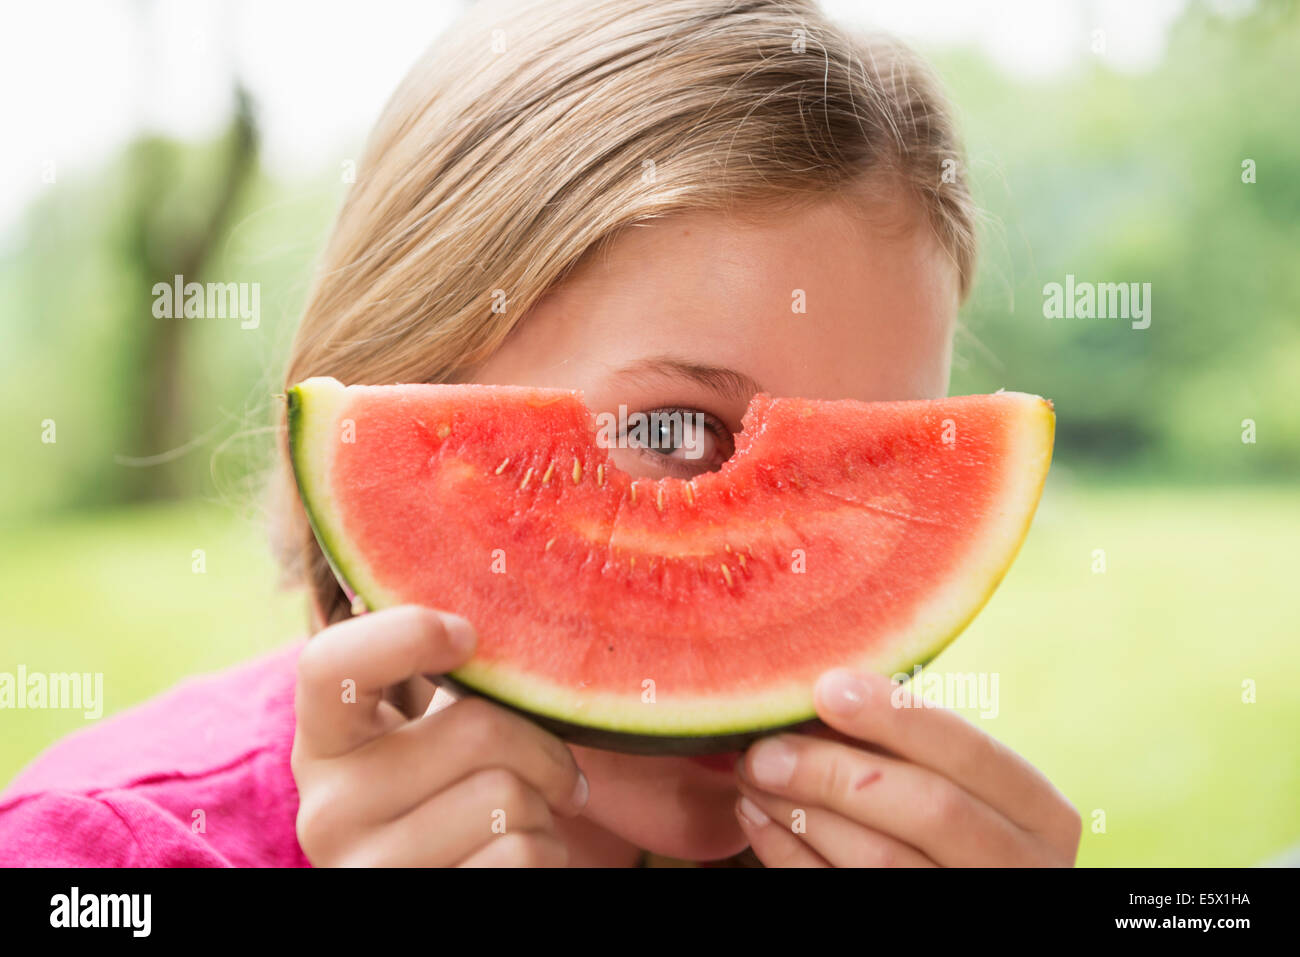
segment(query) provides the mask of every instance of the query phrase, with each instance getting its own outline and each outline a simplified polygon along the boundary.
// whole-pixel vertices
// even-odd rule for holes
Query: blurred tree
[[[130,343],[120,358],[127,365],[122,400],[129,429],[124,440],[132,455],[116,457],[131,470],[122,490],[125,498],[154,498],[179,492],[176,473],[164,466],[194,439],[188,412],[190,398],[182,385],[182,341],[191,325],[182,318],[181,303],[175,303],[176,319],[154,318],[152,289],[157,282],[172,284],[174,276],[182,276],[185,283],[205,281],[205,268],[227,231],[240,194],[256,169],[258,140],[250,94],[237,84],[234,115],[210,183],[198,191],[184,184],[183,157],[173,143],[155,138],[139,140],[129,149],[127,194],[130,198],[123,230],[124,248],[137,276],[131,284],[139,293],[126,302],[121,326]],[[180,207],[159,200],[181,190],[191,199]]]

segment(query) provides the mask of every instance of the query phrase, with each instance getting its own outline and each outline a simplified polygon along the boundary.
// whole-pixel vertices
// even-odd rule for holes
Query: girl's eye
[[[689,478],[707,471],[717,471],[734,452],[734,438],[726,425],[712,415],[693,409],[668,408],[654,410],[629,418],[629,425],[621,434],[621,445],[634,450],[641,459],[675,477]]]

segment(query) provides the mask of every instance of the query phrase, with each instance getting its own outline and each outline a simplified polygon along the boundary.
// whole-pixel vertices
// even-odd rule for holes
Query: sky
[[[318,170],[357,149],[386,99],[408,68],[464,6],[458,0],[245,0],[46,0],[7,4],[0,44],[0,122],[0,234],[11,229],[24,206],[59,177],[96,168],[142,128],[184,137],[201,137],[218,131],[229,117],[231,77],[237,72],[254,93],[263,139],[263,159],[273,174],[287,176]],[[822,0],[822,6],[834,19],[884,28],[926,50],[956,45],[975,46],[1010,73],[1039,77],[1074,68],[1090,57],[1100,57],[1117,70],[1140,71],[1159,62],[1168,29],[1187,0]],[[1249,0],[1217,0],[1216,5],[1229,11]]]

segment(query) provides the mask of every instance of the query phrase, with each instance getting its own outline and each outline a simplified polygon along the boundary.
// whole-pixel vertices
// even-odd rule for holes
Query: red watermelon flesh
[[[310,379],[290,391],[291,450],[299,487],[319,541],[345,584],[374,609],[411,601],[465,615],[480,631],[479,653],[468,665],[443,679],[535,716],[576,741],[641,752],[727,750],[760,732],[811,719],[815,678],[830,667],[850,666],[894,674],[934,657],[978,612],[1005,573],[1028,529],[1050,463],[1054,418],[1048,401],[1018,392],[882,404],[754,396],[732,457],[720,470],[693,478],[633,479],[612,465],[579,393],[516,387],[461,385],[343,386],[331,379]]]

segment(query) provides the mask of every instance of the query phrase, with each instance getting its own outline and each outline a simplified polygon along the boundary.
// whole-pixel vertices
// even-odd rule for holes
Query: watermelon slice
[[[638,753],[700,753],[735,750],[758,735],[815,718],[811,692],[818,674],[836,665],[894,674],[930,660],[976,615],[1004,575],[1028,530],[1050,463],[1055,420],[1050,402],[1021,392],[881,404],[754,396],[733,455],[720,470],[693,478],[634,479],[612,465],[579,392],[468,385],[344,386],[330,378],[312,378],[289,390],[290,447],[298,486],[316,536],[343,584],[373,609],[414,602],[463,614],[477,626],[481,643],[474,660],[439,682],[493,698],[578,743]]]

